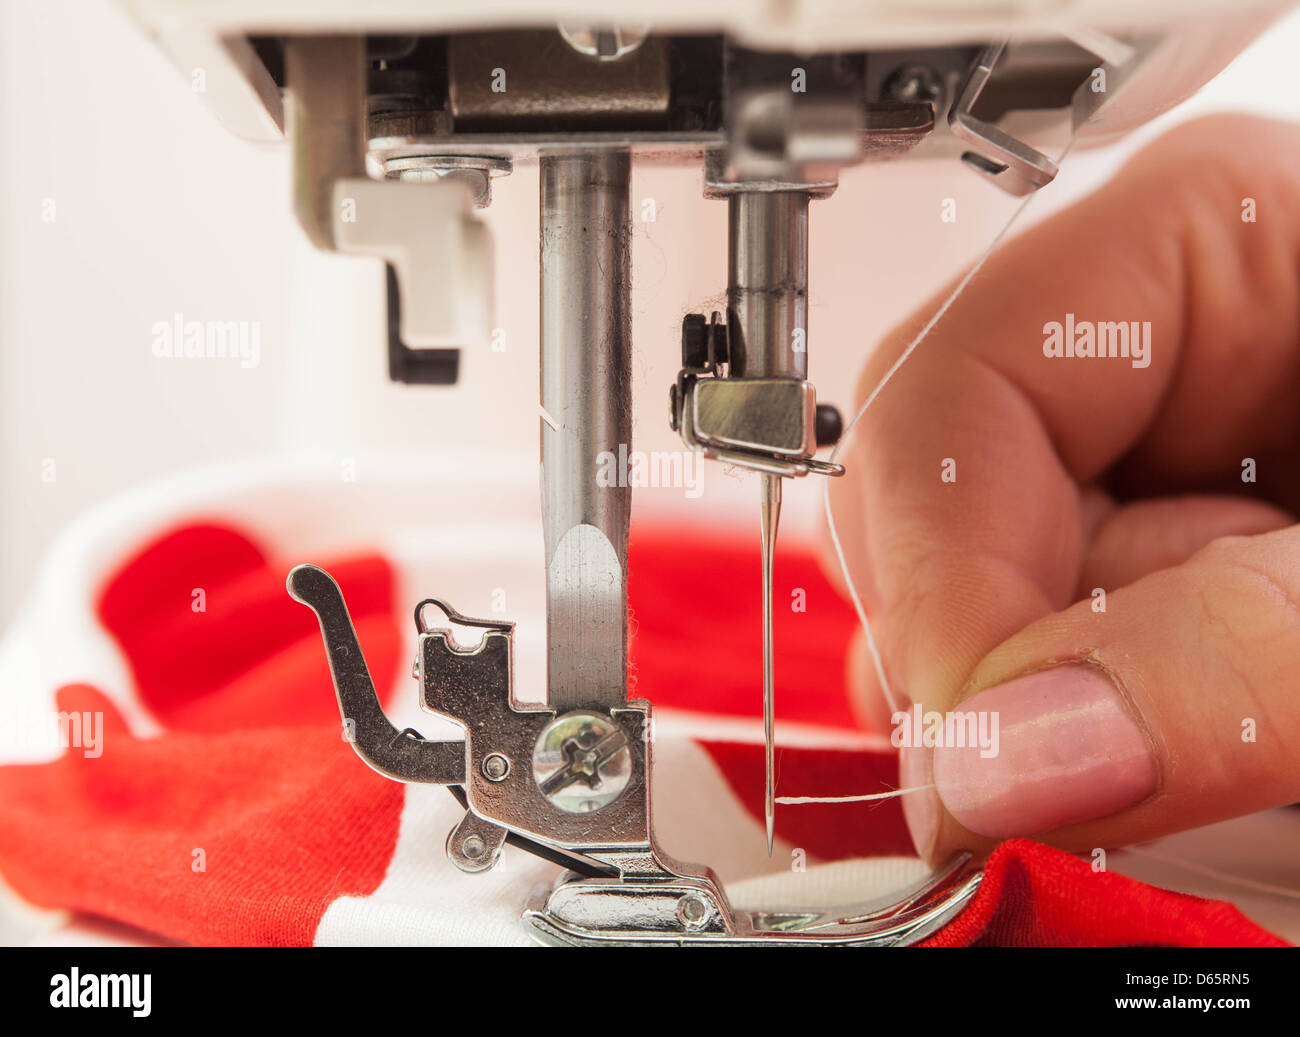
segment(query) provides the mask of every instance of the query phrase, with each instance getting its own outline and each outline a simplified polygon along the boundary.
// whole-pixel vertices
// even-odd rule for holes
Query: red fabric
[[[255,727],[337,724],[338,714],[317,623],[311,612],[288,599],[284,586],[289,564],[273,564],[246,535],[218,525],[192,525],[163,536],[128,561],[107,582],[98,602],[98,616],[128,658],[141,699],[164,726],[179,731],[216,732]],[[384,558],[368,556],[327,563],[343,590],[377,688],[388,688],[396,671],[400,635],[393,609],[393,574]]]
[[[781,838],[822,859],[844,859],[858,856],[911,855],[914,851],[898,800],[833,804],[807,804],[796,807],[777,807],[776,829]],[[884,791],[898,787],[898,764],[894,754],[786,747],[776,750],[777,787],[788,795],[815,794],[821,796],[853,795],[869,789]],[[705,743],[705,748],[723,773],[733,794],[756,819],[764,817],[765,752],[762,746],[749,743]]]
[[[754,688],[761,688],[761,572],[754,538],[693,532],[687,544],[678,530],[634,527],[630,549],[629,582],[633,665],[633,694],[660,704],[708,713],[750,717],[755,715]],[[826,691],[845,687],[845,647],[856,627],[856,616],[811,557],[784,545],[774,564],[774,635],[781,652],[781,719],[851,729],[858,726],[846,696]]]
[[[166,534],[128,560],[105,584],[96,611],[128,659],[141,698],[169,734],[162,738],[132,739],[115,706],[98,691],[81,684],[57,692],[59,711],[102,712],[111,751],[89,760],[76,748],[49,765],[0,767],[0,870],[15,890],[34,903],[109,916],[178,940],[197,943],[309,944],[327,905],[338,896],[371,894],[382,880],[396,844],[402,789],[362,766],[343,737],[315,617],[288,598],[283,585],[289,565],[273,562],[245,535],[227,527],[198,524]],[[345,593],[377,687],[392,685],[401,639],[392,605],[393,575],[387,561],[373,555],[327,563]]]
[[[339,726],[248,728],[225,734],[174,733],[157,739],[131,739],[112,704],[93,688],[72,685],[59,692],[59,709],[103,712],[112,750],[93,760],[74,750],[48,765],[0,768],[0,870],[13,888],[30,902],[111,917],[179,941],[202,944],[310,945],[327,905],[338,896],[372,894],[382,880],[395,847],[402,804],[402,789],[361,765],[339,735]]]
[[[1285,942],[1248,920],[1234,905],[1162,890],[1113,872],[1093,871],[1091,863],[1031,841],[1020,839],[1005,842],[995,850],[986,865],[984,878],[974,899],[953,922],[927,941],[930,946],[987,945],[1016,946],[1120,946],[1143,945],[1286,946]]]
[[[366,896],[380,885],[396,844],[403,790],[360,764],[342,736],[319,634],[312,615],[284,593],[287,560],[270,558],[249,538],[229,527],[195,524],[166,534],[124,563],[98,595],[98,616],[127,657],[140,697],[165,731],[159,738],[134,738],[108,698],[85,684],[59,689],[58,708],[103,713],[112,751],[90,760],[75,748],[48,765],[0,767],[0,871],[16,892],[34,903],[105,915],[187,943],[310,944],[327,905],[341,895]],[[664,706],[741,716],[757,711],[757,595],[734,592],[758,578],[752,544],[637,530],[632,545],[633,662],[638,694]],[[938,944],[1281,943],[1226,905],[1165,892],[1113,874],[1094,874],[1085,862],[1036,844],[1015,840],[996,851],[973,904],[930,942]],[[854,726],[843,688],[843,654],[854,625],[852,611],[823,578],[813,557],[786,551],[777,572],[782,599],[801,589],[807,611],[777,610],[783,658],[782,716],[842,729]],[[898,803],[779,810],[777,833],[821,858],[909,851]],[[392,686],[406,604],[393,602],[393,573],[384,558],[324,561],[344,590],[377,687]],[[786,749],[780,755],[781,787],[824,794],[897,784],[892,755]],[[715,742],[705,746],[746,809],[759,818],[760,747]],[[199,589],[206,611],[194,610]]]

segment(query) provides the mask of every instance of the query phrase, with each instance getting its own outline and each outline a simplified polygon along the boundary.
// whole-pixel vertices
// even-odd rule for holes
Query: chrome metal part
[[[773,564],[782,498],[781,478],[811,473],[842,474],[842,466],[817,461],[817,402],[814,387],[807,380],[807,249],[809,189],[737,191],[728,194],[729,216],[728,312],[725,326],[715,316],[708,326],[699,315],[688,315],[683,324],[683,367],[671,394],[672,424],[689,446],[709,456],[747,466],[762,472],[761,527],[762,579],[763,706],[765,757],[764,817],[768,855],[773,852],[775,804],[775,687],[772,600]]]
[[[729,199],[728,339],[731,368],[729,381],[747,382],[746,376],[767,381],[789,380],[792,388],[806,389],[798,434],[804,457],[816,450],[814,430],[816,399],[807,378],[807,228],[809,196],[805,192],[737,193]],[[773,852],[775,797],[775,687],[772,600],[773,567],[782,498],[781,476],[766,472],[762,475],[760,519],[762,579],[763,704],[765,761],[764,812],[768,855]],[[759,400],[750,402],[750,420],[763,423],[769,422]],[[789,424],[777,421],[775,438],[790,437]]]
[[[604,61],[613,61],[623,58],[641,46],[648,37],[649,31],[646,26],[610,28],[580,23],[563,23],[558,27],[562,38],[578,53]]]
[[[973,116],[973,109],[1006,48],[1006,40],[987,46],[977,59],[948,114],[948,124],[953,135],[977,149],[963,154],[962,160],[1011,195],[1025,196],[1051,182],[1058,173],[1057,165],[1045,155],[990,123]]]
[[[716,314],[705,333],[706,354],[686,356],[671,396],[671,423],[687,445],[706,456],[774,476],[791,477],[813,474],[842,475],[842,465],[816,460],[816,391],[807,378],[807,253],[808,203],[817,190],[775,190],[729,191],[729,242],[728,315],[724,324]]]
[[[765,765],[764,808],[767,852],[773,853],[775,805],[775,684],[772,583],[775,548],[782,500],[781,478],[812,473],[843,474],[842,465],[816,461],[818,412],[815,390],[807,379],[808,205],[819,186],[775,191],[766,184],[761,190],[735,190],[728,194],[729,216],[728,312],[724,328],[716,317],[707,327],[699,315],[688,315],[683,324],[683,367],[671,394],[672,424],[689,446],[708,455],[761,471],[761,515],[763,694]],[[778,122],[797,109],[772,103],[760,116]],[[763,128],[757,135],[772,140],[772,150],[789,149],[776,132]],[[840,126],[828,139],[857,139],[860,131]],[[847,151],[837,157],[842,161],[857,154]],[[825,156],[835,159],[834,148],[826,147]]]
[[[286,583],[290,596],[309,607],[317,616],[344,726],[345,735],[359,756],[378,772],[397,781],[459,784],[465,780],[465,743],[461,741],[428,741],[411,729],[399,731],[390,723],[379,701],[339,586],[328,573],[314,566],[300,565],[291,570]]]
[[[742,183],[767,180],[795,182],[826,179],[833,184],[839,167],[858,162],[864,147],[864,109],[860,99],[850,96],[820,97],[792,92],[787,83],[748,91],[733,99],[724,180]]]
[[[763,704],[765,760],[765,817],[767,852],[772,856],[774,839],[775,789],[775,763],[774,754],[775,732],[773,599],[773,569],[782,498],[781,477],[763,473],[760,518],[762,581]]]
[[[811,383],[791,378],[701,379],[691,395],[691,426],[696,440],[705,447],[767,453],[790,459],[807,457],[816,450],[815,432],[816,396]]]
[[[289,593],[314,611],[320,623],[343,718],[356,721],[355,749],[370,764],[396,780],[447,783],[468,811],[448,836],[447,853],[455,866],[469,873],[490,870],[507,843],[576,869],[534,892],[522,918],[538,941],[557,944],[600,945],[728,944],[733,945],[889,945],[923,940],[961,910],[976,891],[980,877],[964,854],[900,898],[841,909],[735,910],[709,869],[675,862],[655,845],[649,818],[651,752],[648,703],[632,702],[608,712],[557,713],[550,705],[518,704],[512,692],[512,624],[464,617],[443,602],[430,598],[416,608],[422,702],[427,709],[464,727],[464,741],[428,742],[412,731],[397,732],[382,712],[339,587],[323,569],[301,564],[288,575]],[[565,776],[555,787],[566,788],[593,775],[624,787],[605,802],[575,812],[558,807],[545,790],[559,772]],[[436,606],[456,625],[484,631],[477,646],[459,646],[448,629],[425,624],[428,606]],[[500,766],[503,761],[528,759],[531,752],[534,766]],[[564,764],[547,763],[557,742]]]
[[[499,859],[508,834],[506,829],[483,819],[469,810],[460,823],[449,833],[446,849],[449,858],[459,870],[469,873],[477,873],[490,870]]]
[[[714,886],[679,878],[648,882],[572,878],[535,890],[523,918],[542,942],[562,946],[663,946],[668,945],[876,947],[916,944],[934,933],[959,913],[977,892],[983,873],[971,868],[969,855],[962,853],[920,884],[896,898],[835,909],[736,910],[714,896]]]
[[[794,378],[802,380],[807,377],[808,193],[803,191],[739,192],[729,197],[729,269],[727,299],[727,321],[732,378]]]
[[[502,781],[508,776],[511,766],[510,761],[504,756],[498,753],[491,753],[483,760],[482,771],[485,777],[492,781]]]
[[[643,860],[650,851],[646,780],[646,702],[633,702],[599,715],[603,740],[617,733],[623,745],[600,747],[598,771],[623,790],[599,809],[574,812],[557,807],[535,779],[533,766],[501,767],[494,759],[531,760],[558,712],[548,704],[516,703],[512,688],[513,625],[465,617],[437,599],[426,599],[417,609],[418,652],[417,669],[425,709],[462,725],[467,735],[462,741],[428,741],[412,730],[397,731],[383,713],[337,583],[316,566],[301,565],[288,574],[289,595],[313,609],[320,623],[340,707],[355,751],[374,768],[392,779],[464,786],[467,807],[481,818],[538,842],[593,857],[611,853],[614,869]],[[461,646],[448,628],[427,626],[424,618],[429,606],[441,608],[455,625],[483,630],[480,641],[472,647]],[[579,729],[591,721],[591,714],[581,713]]]
[[[455,134],[395,133],[382,136],[372,135],[369,144],[371,156],[440,155],[465,155],[485,156],[507,160],[516,165],[538,163],[548,154],[626,150],[637,162],[676,164],[699,161],[723,148],[725,139],[720,131],[648,131],[636,133],[613,131],[576,131],[570,132],[537,130],[503,139],[501,134],[459,132]]]
[[[548,725],[539,736],[533,755],[534,778],[545,797],[558,808],[573,813],[586,813],[601,809],[618,797],[626,787],[631,776],[631,755],[625,735],[605,717],[598,714],[575,712],[559,717]]]
[[[613,710],[626,701],[626,570],[631,488],[600,485],[601,457],[631,447],[631,372],[629,157],[624,151],[545,155],[540,168],[541,240],[541,290],[542,488],[548,607],[548,692],[550,703],[559,712],[583,709]]]
[[[423,154],[412,148],[398,149],[396,153],[382,146],[376,147],[372,141],[369,158],[376,163],[385,178],[417,183],[459,180],[467,185],[476,208],[486,208],[491,202],[491,182],[495,178],[509,174],[513,168],[509,159],[493,156]]]
[[[727,152],[713,149],[705,157],[705,179],[704,194],[706,198],[719,199],[728,198],[736,194],[779,193],[798,191],[806,194],[812,199],[826,198],[833,194],[838,184],[838,178],[809,179],[802,177],[771,176],[740,180],[732,179],[727,163]]]

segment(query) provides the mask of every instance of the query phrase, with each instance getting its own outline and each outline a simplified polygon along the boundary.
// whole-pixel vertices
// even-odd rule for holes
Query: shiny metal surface
[[[847,93],[828,97],[793,92],[785,82],[744,90],[729,99],[728,144],[725,166],[717,172],[720,180],[744,184],[754,181],[835,181],[840,167],[858,162],[864,153],[865,110],[860,98]]]
[[[358,755],[375,770],[396,781],[459,784],[465,780],[465,741],[428,741],[411,729],[399,731],[390,723],[379,701],[339,586],[327,572],[311,565],[299,565],[289,573],[286,583],[290,596],[311,608],[318,618],[346,735]]]
[[[566,132],[539,130],[519,134],[469,133],[442,134],[398,131],[381,135],[372,134],[369,144],[370,154],[381,159],[412,155],[455,155],[468,154],[501,158],[517,166],[538,163],[545,156],[560,153],[627,151],[638,163],[679,164],[703,161],[705,155],[720,151],[726,143],[721,131],[653,131],[635,132],[594,130]]]
[[[560,34],[568,45],[581,54],[604,61],[619,60],[638,48],[645,42],[649,34],[647,26],[609,28],[583,23],[560,23],[559,28]]]
[[[1057,165],[1045,155],[997,127],[974,116],[973,109],[1006,48],[1006,41],[1001,41],[986,48],[977,59],[948,114],[949,129],[955,137],[974,146],[976,150],[962,154],[963,161],[1013,196],[1025,196],[1050,183],[1058,173]]]
[[[720,378],[699,380],[691,396],[691,425],[697,441],[706,446],[769,453],[784,457],[798,458],[810,456],[818,448],[813,435],[816,411],[816,395],[811,383],[787,378]]]
[[[807,379],[808,192],[740,192],[729,197],[728,337],[731,378],[788,378],[799,384]],[[782,499],[780,473],[765,472],[761,477],[761,532],[765,783],[764,792],[766,843],[769,857],[773,851],[775,796],[775,689],[772,585],[774,557]],[[805,406],[800,437],[807,446],[805,456],[816,451],[813,430],[815,395],[810,394],[811,409]],[[752,418],[758,422],[766,419],[762,407],[752,407]]]
[[[574,712],[555,718],[540,734],[533,753],[534,778],[543,795],[557,807],[571,813],[587,813],[604,808],[624,791],[631,776],[632,758],[625,735],[606,717],[595,713]]]
[[[788,377],[802,380],[807,378],[808,193],[803,191],[742,191],[729,196],[729,220],[728,329],[732,377]]]
[[[513,625],[463,616],[437,598],[420,602],[415,615],[420,651],[418,670],[424,707],[463,726],[465,741],[429,743],[411,731],[397,732],[382,712],[338,585],[322,569],[302,564],[289,573],[289,594],[314,610],[321,626],[336,692],[345,719],[357,722],[357,752],[377,769],[400,780],[447,783],[468,811],[447,837],[447,854],[455,866],[468,873],[490,870],[506,842],[574,869],[535,893],[522,918],[541,942],[582,945],[683,943],[865,945],[915,942],[936,929],[963,907],[979,884],[964,855],[897,900],[836,910],[734,911],[716,877],[706,868],[675,861],[656,846],[650,824],[650,772],[652,761],[648,703],[634,702],[610,712],[557,714],[547,706],[516,703],[512,686]],[[624,785],[611,799],[575,813],[558,807],[546,790],[558,774],[552,794],[591,774]],[[577,745],[561,767],[501,766],[533,752],[546,757],[552,745],[548,730]],[[447,629],[427,626],[424,619],[432,603],[458,623],[484,630],[478,645],[459,646]]]
[[[700,373],[683,370],[672,396],[673,423],[687,446],[709,458],[759,472],[787,477],[800,477],[813,473],[831,476],[844,475],[843,464],[821,460],[811,456],[812,444],[805,455],[771,449],[774,439],[786,444],[799,435],[812,443],[815,420],[815,398],[811,383],[787,382],[813,404],[810,410],[805,408],[804,429],[782,432],[781,428],[767,424],[761,411],[743,413],[734,409],[754,397],[744,390],[749,380],[730,379],[723,377],[701,377]],[[713,428],[762,441],[741,445],[738,439],[729,446],[723,440],[700,435],[694,425],[701,391],[710,396],[716,388],[718,394],[710,403],[720,421]]]
[[[288,576],[289,595],[313,609],[320,624],[340,709],[356,752],[375,769],[396,780],[464,786],[467,806],[481,818],[546,845],[592,857],[610,854],[609,868],[642,867],[655,860],[648,829],[648,704],[631,702],[601,715],[604,736],[616,733],[623,742],[609,755],[625,754],[611,770],[610,779],[622,785],[622,792],[601,808],[576,813],[559,808],[541,789],[530,764],[504,768],[490,758],[530,762],[543,733],[557,716],[548,705],[516,703],[513,694],[513,625],[465,617],[438,599],[426,599],[417,607],[418,655],[416,670],[424,708],[459,724],[466,732],[464,740],[433,742],[410,730],[397,731],[382,710],[340,590],[330,575],[315,566],[299,565]],[[458,644],[450,629],[426,625],[429,605],[440,607],[454,623],[483,630],[477,645]]]
[[[798,190],[770,190],[766,184],[751,190],[729,190],[729,252],[728,311],[724,330],[728,362],[719,362],[712,352],[703,366],[684,366],[671,395],[672,423],[688,445],[707,456],[772,475],[788,477],[816,474],[842,475],[841,465],[816,460],[816,393],[807,377],[808,202],[822,192],[822,186],[809,184]],[[711,330],[707,341],[713,343],[718,331]]]
[[[774,840],[775,780],[774,741],[775,709],[774,690],[773,573],[774,557],[782,499],[782,487],[781,476],[763,473],[760,516],[762,580],[763,707],[765,758],[765,817],[767,852],[771,857]]]
[[[623,151],[544,155],[540,166],[541,354],[542,406],[554,425],[541,421],[542,490],[547,586],[548,646],[548,700],[558,712],[591,708],[607,711],[626,702],[626,569],[631,487],[599,485],[600,454],[631,447],[631,373],[629,155]]]
[[[983,874],[971,867],[969,854],[959,854],[917,886],[885,900],[833,909],[777,909],[745,911],[732,908],[713,883],[680,877],[652,882],[600,879],[572,879],[536,889],[523,918],[540,942],[560,946],[622,946],[709,945],[732,946],[880,947],[914,944],[933,934],[962,910],[978,890]]]
[[[411,149],[400,155],[389,154],[372,143],[367,157],[378,166],[384,177],[407,182],[437,182],[460,179],[469,187],[475,208],[485,208],[492,202],[491,182],[493,178],[508,175],[513,169],[509,159],[493,156],[426,154],[411,153]]]
[[[446,846],[448,857],[459,870],[470,874],[488,871],[497,863],[508,834],[506,829],[482,818],[468,810],[460,823],[449,833]]]

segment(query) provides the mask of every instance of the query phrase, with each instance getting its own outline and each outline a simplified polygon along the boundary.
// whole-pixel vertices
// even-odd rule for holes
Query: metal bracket
[[[565,946],[649,946],[684,945],[765,946],[840,946],[877,947],[915,944],[929,937],[959,913],[977,892],[983,873],[970,866],[970,854],[960,854],[919,884],[893,899],[824,910],[810,909],[738,911],[712,898],[709,887],[688,880],[615,883],[607,879],[567,878],[551,888],[535,889],[522,918],[542,943]]]
[[[688,446],[707,457],[768,474],[794,478],[812,473],[836,476],[844,474],[844,466],[815,459],[817,416],[816,392],[812,382],[789,378],[729,378],[727,367],[726,326],[715,311],[703,333],[703,349],[698,357],[686,356],[670,396],[670,424]]]
[[[313,610],[320,625],[330,669],[348,741],[363,760],[379,773],[396,781],[459,784],[465,780],[464,741],[428,741],[411,729],[399,731],[388,719],[381,706],[340,589],[331,576],[317,567],[302,565],[291,571],[286,582],[289,595]]]
[[[652,752],[649,703],[638,701],[603,712],[576,710],[558,715],[550,706],[517,703],[512,690],[513,624],[467,618],[436,598],[421,602],[415,613],[420,646],[416,669],[424,707],[463,726],[464,740],[431,741],[410,730],[398,731],[382,711],[339,586],[323,569],[300,564],[286,580],[290,595],[313,610],[320,624],[339,705],[355,751],[372,767],[394,780],[446,784],[467,810],[447,839],[448,858],[465,873],[489,871],[507,842],[569,868],[554,885],[534,891],[522,918],[538,941],[551,944],[885,945],[919,942],[965,907],[981,878],[962,854],[921,885],[892,900],[829,910],[736,911],[710,869],[674,861],[654,844],[649,805]],[[423,616],[427,605],[437,605],[452,622],[484,630],[478,645],[457,645],[450,630],[426,626]]]
[[[1045,155],[990,123],[980,120],[971,113],[1005,50],[1008,41],[1003,40],[984,49],[976,60],[948,114],[949,127],[954,136],[972,145],[977,149],[963,154],[961,160],[1013,196],[1025,196],[1050,183],[1057,176],[1058,166]]]

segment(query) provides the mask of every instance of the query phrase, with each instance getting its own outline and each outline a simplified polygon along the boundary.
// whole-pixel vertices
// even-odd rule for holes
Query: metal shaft
[[[730,196],[729,207],[728,329],[732,377],[807,377],[808,193],[797,191],[775,192],[743,191]],[[782,497],[781,477],[766,474],[762,477],[761,528],[764,741],[765,745],[765,823],[768,855],[773,852],[775,799],[775,692],[773,613],[773,568]]]
[[[609,151],[543,156],[540,163],[541,388],[544,415],[541,428],[542,494],[547,581],[549,705],[562,712],[581,708],[607,710],[626,702],[627,650],[626,601],[627,546],[631,499],[627,468],[631,439],[630,217],[629,212],[630,162],[626,152]]]
[[[732,194],[729,200],[729,250],[728,329],[732,377],[807,377],[808,193],[799,191],[771,192],[745,191]]]

